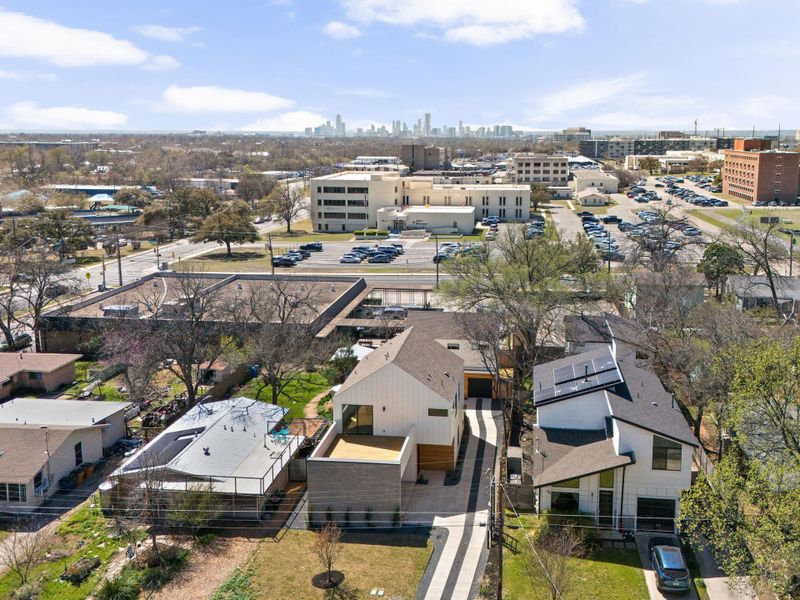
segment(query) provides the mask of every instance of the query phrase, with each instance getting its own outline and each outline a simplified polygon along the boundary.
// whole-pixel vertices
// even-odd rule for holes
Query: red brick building
[[[748,139],[741,139],[734,142],[734,149],[725,151],[725,158],[722,174],[723,193],[751,202],[763,202],[796,203],[800,192],[800,154],[794,152],[772,151],[770,140]]]

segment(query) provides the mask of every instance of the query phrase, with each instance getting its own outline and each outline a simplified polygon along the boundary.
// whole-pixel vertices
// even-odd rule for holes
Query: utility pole
[[[122,271],[121,255],[121,251],[119,243],[119,232],[120,231],[116,230],[116,246],[117,260],[118,272],[119,284],[120,288],[123,284]]]
[[[789,277],[791,277],[793,272],[793,250],[795,243],[795,234],[793,230],[790,235],[789,261]]]
[[[271,274],[273,278],[275,274],[275,269],[273,260],[274,258],[271,234],[268,234],[268,241],[267,248],[269,253],[269,257],[271,269]]]
[[[103,291],[107,290],[106,289],[106,271],[105,254],[105,250],[103,247],[101,256],[102,266],[102,281]]]
[[[434,233],[435,242],[436,272],[436,289],[440,288],[439,287],[439,275],[440,277],[439,270],[440,260],[439,253],[438,234]]]
[[[610,280],[611,270],[611,236],[610,231],[607,231],[607,236],[608,240],[607,251],[606,258],[607,256],[607,266],[609,278]]]

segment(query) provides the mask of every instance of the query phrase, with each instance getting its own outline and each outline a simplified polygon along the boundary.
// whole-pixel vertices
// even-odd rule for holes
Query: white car
[[[339,261],[341,263],[348,263],[357,264],[362,262],[361,258],[356,255],[352,254],[346,254],[341,257]]]

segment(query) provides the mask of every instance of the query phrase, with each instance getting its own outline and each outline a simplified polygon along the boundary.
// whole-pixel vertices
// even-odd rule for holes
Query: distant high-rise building
[[[423,131],[423,135],[428,136],[430,136],[432,131],[431,128],[431,114],[426,112],[424,116],[425,122]]]
[[[430,146],[423,144],[403,144],[401,148],[401,156],[402,162],[412,170],[438,170],[450,168],[451,153],[449,148]]]
[[[463,137],[465,132],[464,133],[464,128],[463,121],[459,119],[458,126],[458,135],[459,137]]]
[[[345,125],[340,114],[337,114],[335,118],[335,135],[338,137],[344,137],[346,134]]]

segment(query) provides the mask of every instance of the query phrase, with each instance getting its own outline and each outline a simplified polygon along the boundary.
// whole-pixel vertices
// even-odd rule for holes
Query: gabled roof
[[[532,482],[535,487],[552,485],[571,479],[588,476],[603,471],[631,464],[636,460],[632,453],[616,455],[612,439],[608,437],[605,430],[586,430],[543,428],[536,427],[533,432],[536,447],[531,458],[531,472]]]
[[[445,348],[417,327],[410,327],[384,344],[361,360],[342,385],[338,393],[341,394],[363,380],[373,375],[388,364],[393,364],[449,402],[455,397],[460,382],[463,377],[463,360]]]
[[[80,431],[87,428],[79,426],[72,427],[66,426],[15,425],[1,424],[0,429],[0,481],[7,483],[19,483],[24,484],[30,481],[38,471],[42,469],[47,461],[49,452],[51,456],[55,454],[60,446],[76,431]]]
[[[731,275],[726,278],[726,287],[729,292],[741,298],[763,298],[771,300],[772,296],[770,285],[767,276]],[[776,276],[774,280],[777,295],[779,300],[800,300],[800,277]]]
[[[43,353],[21,352],[2,352],[0,355],[0,380],[11,377],[23,371],[32,372],[50,373],[76,362],[83,356],[79,354]]]
[[[644,329],[634,321],[604,311],[601,315],[564,315],[565,340],[575,344],[603,343],[610,344],[613,340],[629,344],[641,343],[644,333]]]

